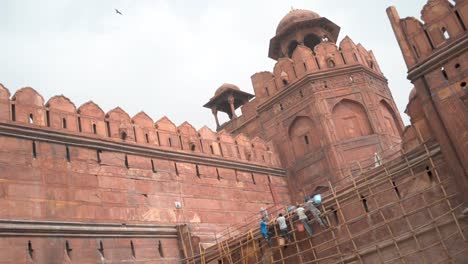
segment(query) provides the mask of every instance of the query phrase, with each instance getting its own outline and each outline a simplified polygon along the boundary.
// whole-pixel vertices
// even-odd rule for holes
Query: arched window
[[[122,140],[126,140],[127,136],[127,134],[124,130],[123,132],[122,130],[121,137]]]
[[[294,51],[298,45],[298,42],[294,40],[294,41],[291,42],[288,47],[288,57],[291,58],[293,54]]]
[[[33,124],[34,122],[34,118],[32,113],[30,113],[29,118],[29,124]]]
[[[93,123],[92,126],[93,134],[97,134],[97,128],[95,123]]]
[[[364,107],[359,103],[355,101],[344,99],[335,105],[332,112],[332,118],[335,125],[338,140],[342,140],[359,137],[372,134],[373,132],[366,112]]]
[[[333,59],[329,59],[327,62],[329,68],[334,68],[336,65]]]
[[[322,42],[322,39],[319,37],[313,34],[309,34],[311,35],[307,35],[304,39],[304,45],[311,49],[313,51],[315,46]]]
[[[65,129],[67,128],[67,122],[66,118],[62,118],[62,128]]]
[[[313,121],[308,117],[304,116],[300,116],[295,118],[295,119],[289,128],[289,135],[292,142],[293,150],[295,154],[296,158],[300,158],[304,156],[308,153],[318,148],[320,144],[317,136],[312,134],[313,126]]]

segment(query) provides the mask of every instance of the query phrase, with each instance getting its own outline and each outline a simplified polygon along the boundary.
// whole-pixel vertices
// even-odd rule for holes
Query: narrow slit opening
[[[66,240],[65,246],[67,255],[71,260],[71,253],[73,249],[71,247],[68,240]]]
[[[136,256],[136,254],[134,244],[132,240],[131,239],[130,244],[132,257],[135,258]]]
[[[428,30],[424,30],[424,31],[426,38],[428,41],[430,45],[431,49],[434,49],[434,45],[427,31]]]
[[[129,166],[128,157],[129,156],[125,155],[125,161],[124,159],[125,166],[128,170],[129,168]]]
[[[430,182],[434,182],[434,179],[432,171],[429,166],[426,166],[426,174],[427,174],[430,181]]]
[[[180,149],[183,150],[183,143],[182,138],[180,135],[178,136],[180,147]]]
[[[340,52],[340,54],[344,64],[346,65],[347,63],[345,58],[342,52]]]
[[[199,172],[199,167],[196,163],[195,167],[196,171],[196,176],[199,178],[201,178],[200,171]]]
[[[36,143],[33,139],[32,143],[32,147],[33,157],[35,160],[37,157]]]
[[[210,150],[211,154],[214,154],[214,149],[212,145],[208,146],[210,147]]]
[[[137,142],[137,135],[135,126],[133,126],[133,129],[134,141]]]
[[[399,199],[401,198],[401,195],[399,190],[395,182],[396,181],[392,181],[392,184],[394,188],[396,194]]]
[[[107,136],[110,137],[111,135],[111,130],[109,121],[105,121],[107,130]]]
[[[220,151],[221,156],[224,157],[223,150],[220,142],[218,142],[218,146]]]
[[[160,147],[161,143],[159,133],[160,132],[156,131],[157,142]]]
[[[80,133],[82,132],[81,119],[80,117],[77,118],[78,120],[77,119],[78,123],[78,129]]]
[[[11,115],[12,121],[16,121],[16,109],[15,104],[12,104],[11,107]]]
[[[462,28],[465,32],[467,30],[463,20],[462,19],[457,9],[455,12],[457,19],[462,27]]]
[[[154,162],[151,158],[151,162],[152,172],[154,173],[158,172],[157,171],[154,164]]]
[[[102,151],[101,150],[97,150],[96,152],[96,156],[98,164],[101,164],[101,155]]]
[[[68,146],[66,146],[66,158],[67,162],[70,162],[71,158],[70,157],[70,151]]]
[[[321,69],[320,65],[317,58],[315,57],[314,57],[316,64],[319,70]]]
[[[104,258],[104,251],[103,242],[101,241],[99,241],[99,246],[98,251],[102,258],[103,256]]]
[[[28,254],[31,260],[34,260],[34,250],[32,246],[32,244],[30,240],[28,240]]]
[[[50,111],[48,110],[46,110],[46,126],[49,127],[50,127]]]
[[[369,211],[368,202],[366,198],[367,197],[361,196],[361,200],[363,205],[363,207],[366,213],[370,212]]]
[[[160,257],[164,258],[163,247],[161,242],[159,239],[158,244],[158,252]]]
[[[333,217],[337,226],[339,223],[339,218],[337,209],[336,209],[332,207],[332,210],[331,208],[333,215]]]

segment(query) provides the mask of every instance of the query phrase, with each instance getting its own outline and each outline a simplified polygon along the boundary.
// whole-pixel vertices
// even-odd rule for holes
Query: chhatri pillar
[[[224,112],[228,115],[231,120],[237,118],[235,110],[248,102],[255,95],[241,91],[236,85],[230,84],[225,83],[217,89],[214,96],[203,106],[211,109],[216,121],[217,129],[218,130],[223,126],[219,124],[218,111]]]

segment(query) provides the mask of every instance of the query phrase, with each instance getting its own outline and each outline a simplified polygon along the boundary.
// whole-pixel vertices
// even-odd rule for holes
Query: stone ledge
[[[177,233],[176,226],[151,225],[135,224],[123,224],[101,223],[69,222],[40,221],[26,220],[10,220],[0,219],[0,237],[32,236],[37,237],[89,237],[112,238],[126,237],[139,238],[177,238]]]

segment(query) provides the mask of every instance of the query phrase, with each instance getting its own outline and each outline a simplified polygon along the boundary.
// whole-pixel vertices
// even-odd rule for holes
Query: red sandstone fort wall
[[[62,96],[52,97],[46,105],[43,98],[30,87],[17,91],[10,101],[8,90],[1,85],[0,95],[0,219],[90,223],[104,224],[109,223],[163,226],[173,226],[189,222],[192,232],[204,242],[212,242],[214,234],[259,212],[261,208],[290,203],[284,171],[277,167],[279,163],[272,146],[257,138],[252,140],[242,135],[233,138],[225,133],[218,134],[205,127],[197,131],[188,122],[176,127],[169,119],[163,118],[155,123],[143,112],[131,118],[119,107],[106,114],[92,102],[87,103],[77,109],[68,99]],[[152,238],[141,238],[130,235],[123,239],[118,235],[120,231],[114,231],[116,238],[106,240],[106,236],[96,234],[94,239],[67,239],[73,247],[74,261],[81,263],[102,258],[97,249],[101,240],[106,249],[105,260],[145,259],[175,262],[179,255],[176,237],[167,238],[156,235]],[[66,256],[64,248],[66,235],[51,240],[26,236],[3,240],[0,252],[7,260],[16,256],[31,260],[26,249],[30,240],[35,251],[34,259],[40,263],[60,263]],[[160,239],[165,251],[164,258],[160,256],[156,245]],[[129,255],[131,240],[138,256]],[[175,209],[175,201],[181,202],[182,208]]]

